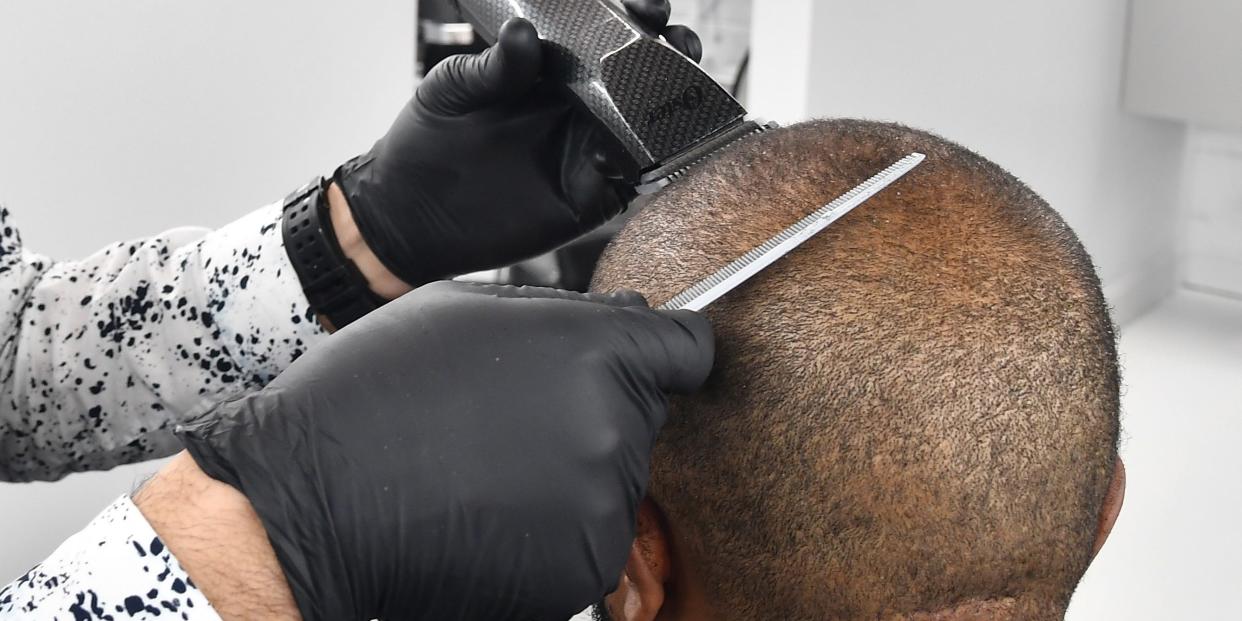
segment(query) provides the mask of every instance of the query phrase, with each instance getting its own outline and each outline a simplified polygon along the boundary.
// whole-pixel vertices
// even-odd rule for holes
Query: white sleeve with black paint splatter
[[[179,619],[183,621],[221,621],[219,616],[128,497],[121,497],[98,516],[84,529],[68,539],[47,559],[13,582],[0,589],[0,619],[49,620]]]
[[[180,448],[170,429],[177,422],[202,412],[221,399],[264,386],[325,333],[314,318],[282,244],[279,205],[272,204],[212,233],[201,229],[177,229],[149,239],[114,244],[81,261],[55,262],[25,250],[6,210],[0,208],[0,481],[54,480],[76,471],[101,469],[171,454]]]

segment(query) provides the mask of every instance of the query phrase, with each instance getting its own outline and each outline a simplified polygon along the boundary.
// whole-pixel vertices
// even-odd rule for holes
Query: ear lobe
[[[1092,558],[1100,551],[1116,523],[1124,501],[1126,482],[1126,472],[1122,458],[1118,456],[1115,463],[1113,476],[1101,508]]]
[[[644,499],[639,508],[637,523],[637,535],[633,543],[624,573],[616,591],[606,597],[605,604],[615,621],[654,621],[665,604],[665,585],[670,579],[672,570],[667,537],[663,517],[658,508],[650,499]]]
[[[645,498],[640,504],[637,519],[637,531],[634,546],[645,565],[649,568],[653,578],[664,584],[671,578],[671,560],[667,530],[663,514],[656,504],[649,498]]]

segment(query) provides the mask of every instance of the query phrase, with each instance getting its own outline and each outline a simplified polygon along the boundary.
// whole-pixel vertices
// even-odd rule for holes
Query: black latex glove
[[[532,24],[516,17],[501,27],[496,45],[481,54],[450,57],[433,68],[385,136],[366,154],[342,166],[336,175],[365,242],[390,271],[413,286],[455,275],[507,265],[554,248],[593,229],[623,210],[634,191],[617,173],[624,167],[607,161],[609,135],[590,114],[577,109],[564,86],[539,81],[546,52]],[[626,0],[625,4],[638,21],[696,60],[702,53],[697,35],[684,26],[667,26],[669,8],[667,0]]]
[[[689,311],[652,311],[635,292],[601,296],[551,290],[444,282],[424,286],[352,324],[294,363],[263,391],[224,403],[177,432],[203,471],[245,493],[262,520],[305,620],[423,619],[484,621],[566,619],[615,588],[634,535],[636,508],[646,489],[650,449],[665,419],[666,392],[692,392],[706,379],[713,361],[713,337],[705,318]]]

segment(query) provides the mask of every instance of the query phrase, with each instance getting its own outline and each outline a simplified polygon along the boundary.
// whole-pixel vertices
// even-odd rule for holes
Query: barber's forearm
[[[297,620],[301,617],[262,524],[245,497],[235,489],[208,477],[184,451],[133,496],[133,501],[223,620],[250,619]]]
[[[0,389],[0,481],[56,480],[72,472],[104,469],[175,453],[180,446],[170,433],[174,423],[204,411],[220,400],[264,385],[327,334],[307,318],[309,306],[282,243],[280,205],[268,205],[214,231],[182,227],[152,237],[113,244],[77,261],[54,262],[24,248],[14,222],[0,209],[0,290],[11,292],[0,299]]]
[[[394,299],[410,291],[412,287],[400,279],[385,267],[363,239],[356,225],[344,195],[336,183],[332,183],[327,190],[327,195],[332,226],[338,243],[346,257],[353,261],[365,278],[372,291],[385,299]]]

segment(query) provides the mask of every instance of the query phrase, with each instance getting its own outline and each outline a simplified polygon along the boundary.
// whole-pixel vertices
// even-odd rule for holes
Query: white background
[[[115,240],[151,235],[181,225],[218,226],[284,196],[315,175],[327,173],[382,135],[412,91],[414,7],[409,1],[190,0],[0,0],[0,199],[13,213],[29,248],[60,258],[77,258]],[[159,464],[144,464],[107,472],[76,475],[54,484],[0,484],[0,584],[15,578]]]
[[[889,118],[936,131],[978,150],[1021,176],[1065,214],[1095,256],[1122,326],[1127,382],[1124,453],[1131,467],[1130,494],[1117,532],[1084,583],[1071,612],[1071,619],[1242,618],[1242,610],[1228,598],[1242,581],[1237,562],[1242,511],[1234,454],[1242,404],[1242,306],[1226,298],[1242,291],[1242,128],[1196,128],[1128,114],[1121,107],[1129,5],[1123,0],[1053,0],[1041,3],[763,0],[750,19],[739,0],[720,0],[736,17],[722,27],[721,54],[738,57],[736,29],[753,27],[754,54],[748,91],[754,112],[786,121],[819,115]],[[370,145],[412,91],[414,6],[410,1],[178,0],[5,0],[0,3],[0,201],[11,207],[30,247],[65,259],[80,256],[108,242],[189,224],[217,226],[283,194]],[[154,466],[146,465],[70,477],[56,484],[0,485],[0,584],[21,573]],[[675,0],[680,15],[690,16],[713,0]],[[1217,295],[1185,294],[1186,285]]]

